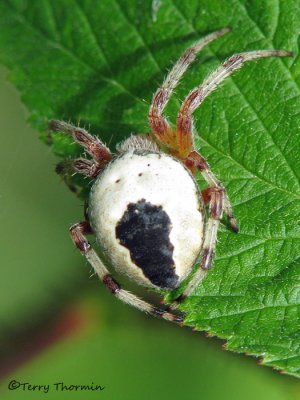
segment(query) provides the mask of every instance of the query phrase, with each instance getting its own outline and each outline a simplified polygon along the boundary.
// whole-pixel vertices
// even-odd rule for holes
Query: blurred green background
[[[160,399],[246,399],[283,400],[300,399],[300,382],[295,378],[284,376],[266,367],[260,367],[255,359],[222,351],[220,340],[207,338],[202,334],[149,317],[118,302],[101,285],[73,246],[68,233],[69,225],[82,219],[83,213],[82,203],[69,192],[54,171],[56,160],[47,147],[39,141],[37,133],[32,131],[26,122],[27,113],[22,104],[18,93],[6,79],[7,70],[0,68],[0,130],[1,134],[0,215],[1,233],[0,336],[1,368],[2,380],[0,394],[1,400],[12,399]],[[63,381],[65,385],[101,385],[106,388],[100,392],[90,392],[55,391],[53,384]],[[8,385],[11,380],[51,386],[48,393],[19,389],[9,390]]]

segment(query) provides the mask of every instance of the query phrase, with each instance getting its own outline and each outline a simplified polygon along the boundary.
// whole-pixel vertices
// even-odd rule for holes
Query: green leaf
[[[0,5],[1,34],[0,38],[1,60],[11,71],[11,78],[21,92],[22,98],[29,110],[31,123],[43,133],[44,141],[47,120],[54,118],[80,122],[113,146],[132,132],[144,132],[148,131],[147,114],[152,95],[161,82],[167,70],[186,47],[201,36],[229,25],[233,31],[210,46],[203,52],[184,78],[167,110],[170,117],[175,117],[179,101],[226,57],[240,51],[270,48],[293,50],[295,55],[294,59],[268,59],[247,65],[210,96],[196,113],[197,147],[208,160],[212,168],[227,188],[241,231],[237,236],[221,228],[215,265],[201,285],[182,306],[187,315],[186,324],[226,339],[226,347],[236,352],[244,352],[262,357],[262,362],[294,375],[300,375],[300,322],[299,209],[300,187],[299,182],[300,164],[299,149],[300,69],[298,53],[298,35],[300,27],[300,6],[298,1],[265,1],[263,7],[260,1],[177,0],[133,2],[129,0],[100,1],[80,0],[71,3],[66,0],[54,2],[43,0],[35,4],[16,0],[3,0]],[[69,157],[78,152],[61,138],[51,145],[55,153],[62,157]]]
[[[24,108],[19,100],[17,91],[5,81],[4,67],[0,66],[0,121],[1,143],[0,149],[1,169],[0,184],[1,188],[0,199],[1,241],[0,264],[1,273],[0,286],[0,364],[4,366],[3,353],[18,352],[18,346],[22,343],[27,330],[34,331],[69,299],[86,285],[91,285],[88,271],[82,262],[82,258],[75,249],[68,233],[68,229],[71,223],[75,222],[81,207],[54,173],[54,168],[57,158],[38,140],[34,131],[27,126],[24,120]]]
[[[177,329],[173,326],[137,313],[128,307],[121,307],[117,301],[112,301],[110,305],[103,308],[103,303],[99,301],[99,291],[96,286],[92,295],[74,304],[61,317],[52,328],[45,332],[46,338],[52,330],[63,333],[65,337],[13,372],[0,383],[0,395],[2,399],[25,400],[32,400],[34,395],[31,391],[20,388],[8,394],[8,384],[12,380],[37,384],[46,384],[50,386],[45,398],[60,400],[71,400],[75,398],[90,400],[105,398],[117,400],[127,399],[136,400],[145,399],[166,400],[166,385],[169,399],[221,399],[240,400],[242,392],[244,400],[295,400],[299,391],[299,380],[285,378],[271,374],[265,369],[258,368],[253,362],[221,351],[213,342],[187,331]],[[99,384],[105,387],[104,392],[80,391],[56,391],[54,384],[63,381],[66,386]],[[41,391],[34,397],[43,398],[45,394]],[[65,332],[61,327],[69,327],[69,332]],[[155,371],[155,379],[149,378]]]

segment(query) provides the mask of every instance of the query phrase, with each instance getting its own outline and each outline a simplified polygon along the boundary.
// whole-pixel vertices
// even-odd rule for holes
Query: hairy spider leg
[[[292,56],[291,52],[279,50],[263,50],[237,54],[232,56],[213,72],[209,76],[200,86],[192,90],[183,103],[179,112],[177,120],[177,130],[179,139],[188,136],[193,137],[192,126],[192,114],[200,105],[203,101],[225,78],[229,76],[246,62],[260,58],[273,57],[275,56],[280,57]],[[201,172],[209,187],[224,191],[224,210],[228,217],[230,225],[233,231],[238,231],[236,220],[234,219],[232,209],[227,194],[226,194],[222,185],[218,180],[210,169],[205,159],[194,149],[187,156],[185,162],[188,168],[194,173],[197,168]]]
[[[276,50],[261,50],[259,51],[254,51],[235,54],[228,59],[209,75],[207,79],[198,87],[192,90],[186,98],[181,107],[177,119],[177,130],[179,147],[178,152],[182,153],[181,148],[187,149],[186,142],[192,142],[192,114],[197,109],[207,96],[221,84],[224,79],[231,75],[234,71],[238,69],[246,62],[261,58],[274,57],[285,57],[293,55],[290,51]]]
[[[183,323],[183,319],[181,316],[172,314],[144,301],[137,296],[128,291],[124,290],[112,276],[103,263],[86,238],[85,235],[92,232],[90,225],[88,221],[83,222],[72,225],[70,231],[73,242],[85,257],[97,274],[99,278],[112,294],[122,301],[142,311],[152,315],[181,325]]]
[[[217,239],[217,233],[219,222],[222,217],[223,211],[227,214],[230,226],[234,232],[238,232],[238,226],[233,214],[230,202],[223,186],[214,175],[205,159],[194,149],[186,158],[185,163],[188,168],[194,173],[198,169],[210,187],[202,192],[204,201],[209,203],[209,218],[206,224],[205,231],[205,236],[200,265],[200,269],[196,272],[181,296],[174,303],[173,308],[191,293],[199,284],[211,267]],[[281,57],[292,56],[292,52],[280,50],[263,50],[237,54],[232,56],[227,60],[216,70],[198,87],[192,90],[185,100],[179,112],[177,123],[177,130],[179,133],[179,137],[192,136],[192,114],[209,94],[227,77],[243,65],[244,62],[267,57]]]
[[[178,148],[176,131],[171,128],[168,121],[162,114],[166,106],[173,91],[178,84],[180,79],[195,59],[198,53],[208,44],[231,30],[229,28],[225,28],[210,34],[196,42],[195,44],[186,50],[175,64],[165,79],[161,87],[156,92],[153,97],[148,116],[150,125],[154,134],[158,140],[168,147],[171,148]],[[192,148],[192,141],[186,144],[190,152]]]
[[[92,160],[83,158],[79,158],[72,161],[72,166],[73,170],[86,176],[93,178],[97,177],[99,173],[112,158],[111,152],[107,147],[98,137],[94,136],[89,133],[84,129],[70,124],[63,121],[55,120],[51,120],[49,123],[49,129],[52,131],[62,132],[73,137],[74,141],[83,147],[86,151],[92,158]],[[70,163],[67,159],[66,164]]]

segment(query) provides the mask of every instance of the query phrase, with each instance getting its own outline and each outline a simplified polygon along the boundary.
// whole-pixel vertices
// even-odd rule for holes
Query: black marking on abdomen
[[[171,222],[167,213],[159,206],[154,205],[144,199],[140,199],[137,203],[130,203],[118,224],[116,228],[116,236],[119,240],[121,245],[125,246],[129,250],[132,261],[141,269],[146,277],[155,285],[162,288],[171,289],[177,287],[178,277],[175,273],[175,269],[174,262],[172,257],[174,248],[170,241],[169,235],[171,230]]]

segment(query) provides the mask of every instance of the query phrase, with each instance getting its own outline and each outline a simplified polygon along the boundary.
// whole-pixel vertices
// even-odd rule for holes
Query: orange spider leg
[[[230,31],[230,28],[224,28],[209,35],[196,42],[193,46],[187,49],[173,67],[167,76],[162,85],[156,92],[153,97],[148,116],[150,125],[157,140],[169,148],[176,152],[176,149],[181,148],[181,144],[177,142],[178,136],[176,130],[173,130],[168,121],[162,114],[166,106],[173,91],[178,84],[180,79],[190,65],[195,59],[197,54],[201,49],[214,40],[219,37]],[[191,140],[190,147],[192,144]]]
[[[191,91],[183,103],[180,109],[177,120],[177,128],[176,132],[178,137],[177,140],[179,147],[178,152],[182,155],[188,156],[189,152],[194,150],[193,144],[192,125],[193,124],[192,117],[193,112],[197,109],[207,96],[226,78],[231,75],[234,71],[238,69],[246,62],[261,58],[272,57],[284,57],[293,55],[290,51],[275,50],[263,50],[259,51],[255,51],[236,54],[232,56],[227,60],[218,68],[212,73],[208,77],[202,84]]]
[[[182,155],[186,154],[185,163],[192,173],[195,174],[196,170],[200,171],[209,186],[202,194],[204,201],[209,204],[209,217],[206,223],[204,240],[201,259],[200,266],[184,291],[172,307],[173,309],[197,287],[206,274],[207,270],[211,267],[217,240],[217,231],[224,211],[227,214],[230,226],[234,232],[238,232],[238,228],[237,223],[233,215],[231,204],[223,186],[213,173],[205,159],[194,149],[192,127],[193,122],[192,117],[193,112],[198,108],[203,101],[225,78],[229,76],[236,70],[242,66],[244,62],[266,57],[282,57],[291,56],[292,52],[277,50],[263,50],[259,51],[247,52],[234,55],[227,60],[218,68],[212,73],[208,77],[200,86],[192,90],[183,103],[179,112],[177,120],[177,133],[179,146],[178,153]]]

